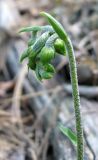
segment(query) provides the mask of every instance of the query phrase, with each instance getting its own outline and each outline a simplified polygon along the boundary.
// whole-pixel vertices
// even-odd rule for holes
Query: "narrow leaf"
[[[37,79],[40,81],[42,80],[40,73],[41,66],[39,65],[41,64],[37,64],[36,67],[35,71]]]
[[[54,18],[49,14],[45,12],[41,12],[41,15],[47,18],[47,19],[55,31],[59,36],[62,40],[65,40],[67,36],[67,34],[61,24]]]
[[[39,26],[33,26],[31,27],[26,27],[19,30],[19,33],[24,32],[39,31],[41,31],[41,27]]]
[[[22,54],[20,58],[20,63],[22,63],[24,59],[28,57],[28,53],[26,49]]]
[[[48,25],[44,26],[37,26],[25,27],[19,30],[19,33],[24,32],[33,32],[34,31],[35,32],[40,31],[47,32],[54,33],[54,28],[53,30],[52,26]]]
[[[73,132],[68,128],[67,128],[60,124],[59,127],[60,131],[69,138],[69,139],[73,144],[73,145],[77,146],[77,137],[75,133]]]
[[[40,53],[40,51],[44,46],[49,36],[49,32],[46,32],[42,34],[35,42],[32,47],[31,47],[34,52],[36,52],[36,55],[39,51]]]

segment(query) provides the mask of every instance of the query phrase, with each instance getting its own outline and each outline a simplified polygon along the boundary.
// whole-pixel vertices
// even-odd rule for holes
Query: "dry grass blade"
[[[19,122],[20,125],[21,120],[20,105],[20,100],[16,98],[22,95],[21,94],[21,93],[24,79],[27,73],[27,68],[25,64],[20,71],[17,78],[16,82],[16,86],[15,87],[13,96],[12,101],[12,120],[14,123]]]
[[[50,89],[44,91],[40,91],[33,93],[28,94],[15,97],[14,96],[14,100],[18,101],[19,100],[23,100],[21,101],[25,100],[39,96],[43,96],[41,95],[48,93],[60,92],[58,91],[62,90],[62,86],[57,86],[56,88]],[[7,104],[12,102],[13,100],[13,98],[7,98],[3,100],[2,99],[0,103]]]

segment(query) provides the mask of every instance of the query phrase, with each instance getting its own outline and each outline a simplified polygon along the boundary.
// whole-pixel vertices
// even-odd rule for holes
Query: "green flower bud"
[[[52,73],[55,73],[55,69],[54,69],[53,65],[49,64],[45,64],[44,67],[45,67],[45,71]]]
[[[40,62],[36,64],[36,70],[35,70],[37,78],[41,81],[43,79],[49,79],[53,77],[54,71],[54,67],[50,64],[45,64],[44,66],[44,64]]]
[[[35,70],[36,66],[36,64],[32,62],[33,63],[29,63],[27,64],[28,66],[28,70],[30,67],[31,70]]]
[[[29,58],[28,67],[29,68],[33,70],[35,70],[36,66],[36,52],[33,51],[31,47],[29,47],[28,50],[28,55],[29,53],[28,60]]]
[[[41,73],[41,78],[44,79],[51,79],[53,76],[53,74],[49,72],[47,72],[45,71]]]
[[[66,55],[66,49],[64,41],[59,38],[59,39],[56,40],[54,44],[54,49],[55,47],[56,52],[62,55]]]
[[[28,53],[29,57],[28,55],[29,59],[31,59],[29,58],[34,59],[37,55],[36,51],[35,51],[31,48],[33,47],[29,47],[28,49]]]
[[[28,67],[29,68],[33,70],[35,70],[36,67],[36,63],[35,59],[33,59],[29,58]]]
[[[46,47],[43,47],[40,53],[40,58],[43,63],[47,63],[51,61],[53,59],[55,55],[54,49],[49,47],[50,48]]]

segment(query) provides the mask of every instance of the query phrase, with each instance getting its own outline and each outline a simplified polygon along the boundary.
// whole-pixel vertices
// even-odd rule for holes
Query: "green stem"
[[[66,40],[65,38],[65,43],[67,48],[69,61],[70,71],[71,80],[73,93],[74,108],[75,112],[76,125],[77,137],[77,160],[83,160],[84,155],[83,150],[83,132],[81,119],[80,104],[80,99],[79,95],[78,84],[77,71],[76,62],[75,58],[72,44],[69,38],[67,38]]]

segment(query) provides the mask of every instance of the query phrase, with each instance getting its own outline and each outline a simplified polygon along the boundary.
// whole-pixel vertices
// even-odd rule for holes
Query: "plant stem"
[[[65,44],[67,49],[69,61],[70,71],[71,80],[73,93],[73,98],[74,104],[75,116],[76,124],[77,140],[77,160],[83,160],[84,155],[83,148],[83,132],[81,118],[80,104],[80,100],[78,86],[77,70],[75,57],[72,44],[69,38],[66,38],[65,40]]]

